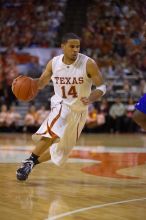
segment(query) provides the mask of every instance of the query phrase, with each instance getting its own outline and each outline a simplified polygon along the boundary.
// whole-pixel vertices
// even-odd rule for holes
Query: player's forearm
[[[39,78],[34,78],[36,79],[33,79],[37,85],[38,90],[40,90],[44,88],[44,84],[42,82]]]
[[[40,77],[41,78],[35,79],[37,80],[38,88],[39,90],[43,89],[46,85],[48,85],[51,79],[52,74],[52,70],[50,69],[49,68],[50,63],[49,63],[46,68],[45,70]]]
[[[48,84],[50,80],[50,79],[43,77],[44,78],[40,78],[42,77],[35,79],[37,83],[38,87],[39,90],[43,89],[47,84],[48,86]]]
[[[46,82],[40,78],[38,80],[38,88],[39,90],[43,89],[46,85]]]
[[[92,91],[89,97],[89,99],[91,102],[95,102],[96,101],[102,96],[106,93],[106,85],[105,84],[101,84],[101,85],[96,87],[96,90]]]
[[[87,98],[88,97],[83,97],[80,99],[84,105],[87,105],[96,101],[102,96],[105,94],[106,90],[106,86],[103,84],[101,85],[97,87],[96,86],[96,90],[92,91],[89,97]]]
[[[93,91],[92,91],[89,97],[90,102],[92,103],[98,100],[103,94],[104,93],[100,90],[95,90]]]

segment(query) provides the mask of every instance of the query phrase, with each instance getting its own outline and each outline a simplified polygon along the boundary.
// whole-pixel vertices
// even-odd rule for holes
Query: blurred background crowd
[[[81,52],[93,58],[97,63],[101,71],[107,85],[107,93],[100,101],[89,106],[89,112],[84,132],[136,132],[140,130],[134,123],[131,118],[134,111],[134,105],[138,98],[146,92],[146,44],[143,38],[142,31],[143,25],[146,20],[146,2],[142,0],[106,0],[102,1],[98,0],[80,0],[76,1],[72,0],[28,0],[1,0],[0,3],[0,95],[0,131],[14,131],[33,132],[40,124],[50,109],[50,98],[53,93],[53,89],[52,84],[41,91],[33,102],[27,103],[20,102],[12,95],[11,86],[12,82],[19,74],[23,74],[39,78],[49,59],[60,53],[60,40],[64,33],[69,32],[74,32],[82,37]]]

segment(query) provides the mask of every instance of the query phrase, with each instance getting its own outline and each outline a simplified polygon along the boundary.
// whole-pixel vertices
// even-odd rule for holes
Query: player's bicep
[[[95,62],[95,61],[89,59],[87,63],[87,73],[91,78],[94,85],[99,86],[103,84],[104,82],[103,83],[103,78],[99,69],[96,63]]]

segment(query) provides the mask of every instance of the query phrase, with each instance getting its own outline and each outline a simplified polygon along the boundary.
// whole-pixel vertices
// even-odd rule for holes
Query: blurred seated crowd
[[[66,6],[67,0],[43,0],[43,2],[40,0],[20,1],[18,0],[1,0],[0,3],[0,67],[0,104],[4,103],[4,102],[8,105],[10,105],[17,101],[13,95],[11,90],[11,86],[13,79],[17,77],[21,73],[19,69],[19,64],[25,64],[25,71],[28,75],[37,77],[41,73],[43,68],[40,64],[37,56],[32,56],[27,53],[21,53],[22,48],[36,48],[38,47],[43,48],[56,47],[59,29],[61,25],[64,20],[64,13]],[[16,54],[16,48],[19,50]]]
[[[31,0],[27,1],[13,0],[1,0],[0,3],[0,19],[1,17],[0,34],[1,37],[0,44],[1,47],[16,47],[20,48],[27,47],[54,47],[55,45],[58,32],[60,26],[63,21],[64,17],[64,12],[66,4],[66,0],[52,0],[54,1],[46,0]]]
[[[44,105],[39,108],[37,110],[36,107],[33,105],[30,106],[24,116],[17,110],[17,106],[13,105],[12,105],[9,107],[8,108],[6,104],[4,104],[1,106],[0,115],[0,132],[29,132],[31,133],[36,131],[36,130],[46,118],[48,115],[50,111],[50,109],[47,110]]]
[[[31,77],[37,77],[41,74],[42,70],[42,68],[39,64],[37,58],[34,56],[30,56],[29,59],[27,54],[25,58],[22,58],[22,56],[17,56],[16,52],[14,50],[8,49],[8,50],[2,53],[0,53],[0,106],[2,103],[6,103],[8,105],[15,103],[16,105],[17,101],[15,97],[12,92],[11,88],[13,80],[17,77],[23,73],[20,73],[19,68],[18,66],[19,62],[23,62],[23,60],[22,61],[18,59],[26,59],[28,60],[25,64],[25,70],[28,76],[29,75]]]
[[[88,111],[88,115],[85,126],[83,131],[87,133],[89,132],[93,132],[97,133],[101,132],[108,133],[130,133],[134,132],[141,131],[139,127],[133,122],[132,117],[134,110],[134,101],[130,98],[127,103],[121,102],[121,98],[117,97],[113,103],[109,105],[109,103],[106,98],[102,98],[101,102],[97,102],[89,105]],[[26,132],[32,133],[36,131],[49,114],[50,110],[50,104],[47,108],[43,105],[37,109],[33,104],[29,106],[26,112],[23,116],[17,108],[17,106],[13,105],[7,107],[7,105],[3,104],[0,110],[0,132]]]
[[[127,103],[122,102],[121,98],[120,97],[116,97],[114,101],[115,102],[109,103],[106,98],[102,98],[101,102],[93,103],[95,104],[90,104],[88,110],[88,115],[86,123],[84,130],[86,132],[93,132],[97,133],[101,132],[110,133],[129,133],[141,131],[139,127],[133,122],[132,118],[135,108],[134,100],[131,98],[129,98]]]
[[[108,86],[108,91],[107,96],[115,98],[117,93],[124,99],[128,99],[131,95],[135,99],[139,98],[142,94],[146,92],[145,82],[146,78],[146,43],[143,38],[142,31],[143,25],[146,20],[146,1],[118,0],[107,0],[109,1],[92,0],[93,4],[90,4],[87,11],[87,21],[85,26],[82,31],[82,40],[83,52],[90,56],[97,62],[99,66],[101,71],[105,78]]]
[[[107,92],[105,97],[110,101],[114,101],[117,95],[121,97],[125,103],[131,96],[136,102],[140,96],[146,93],[146,44],[144,41],[142,34],[142,29],[146,16],[146,2],[142,1],[122,0],[108,0],[104,1],[96,0],[92,0],[87,10],[87,17],[86,26],[82,28],[82,46],[81,51],[94,59],[98,64],[107,85]],[[22,73],[19,68],[20,64],[25,63],[25,69],[23,72],[28,75],[34,77],[39,77],[44,67],[40,63],[38,56],[31,56],[28,54],[21,54],[21,49],[17,54],[13,47],[21,48],[24,47],[44,47],[48,48],[55,46],[58,30],[64,18],[63,12],[64,12],[67,0],[59,0],[52,1],[46,0],[42,3],[40,0],[22,1],[13,0],[9,1],[2,0],[0,4],[0,11],[1,21],[0,34],[1,36],[0,47],[8,49],[0,51],[0,104],[4,101],[9,105],[16,101],[16,100],[11,91],[11,84],[14,78],[15,78]],[[53,28],[57,21],[58,22],[57,27]],[[52,42],[48,44],[47,40],[52,40]],[[10,10],[15,11],[10,15]],[[11,37],[7,38],[11,32]]]
[[[15,62],[9,53],[7,53],[4,55],[0,54],[0,104],[5,103],[7,103],[9,105],[16,101],[16,100],[11,90],[11,86],[14,78],[16,78],[19,74],[19,72],[17,66]]]

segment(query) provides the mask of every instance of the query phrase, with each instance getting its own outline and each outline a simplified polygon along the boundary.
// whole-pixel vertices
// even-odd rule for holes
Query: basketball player
[[[16,174],[18,180],[26,180],[32,169],[35,165],[49,160],[51,159],[55,164],[59,166],[63,164],[67,159],[71,150],[76,143],[85,124],[87,116],[88,105],[98,100],[106,91],[106,87],[103,82],[101,74],[95,62],[90,58],[83,54],[79,53],[80,47],[80,38],[73,33],[68,33],[63,37],[61,47],[64,53],[51,59],[48,63],[45,70],[37,81],[39,89],[42,89],[50,82],[51,78],[53,82],[55,95],[51,99],[51,111],[49,115],[46,119],[42,124],[38,130],[32,137],[36,143],[36,147],[33,151],[29,158],[22,162],[21,167],[17,170]],[[91,87],[93,83],[97,89],[91,92]]]
[[[133,115],[133,119],[139,126],[145,130],[146,130],[146,94],[144,94],[139,100],[136,104],[135,106],[136,110]],[[146,23],[144,24],[143,33],[144,38],[146,41]]]

